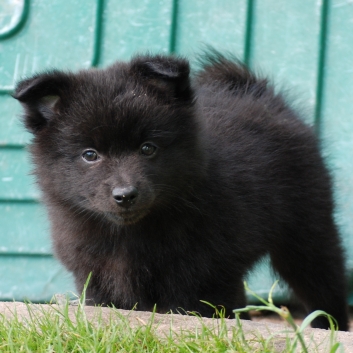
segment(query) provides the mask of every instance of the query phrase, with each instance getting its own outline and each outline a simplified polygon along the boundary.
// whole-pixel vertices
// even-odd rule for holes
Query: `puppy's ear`
[[[20,101],[24,108],[25,112],[24,118],[26,127],[29,131],[35,134],[44,128],[48,123],[60,110],[63,94],[68,91],[70,83],[70,79],[67,74],[57,71],[53,71],[51,72],[37,75],[33,77],[22,81],[18,83],[13,95],[14,98]]]
[[[163,56],[159,55],[157,56],[139,56],[134,58],[131,62],[130,73],[134,75],[137,75],[144,79],[145,83],[156,90],[170,97],[187,101],[193,98],[192,91],[190,85],[190,77],[189,79],[190,69],[189,62],[186,60],[181,58],[169,56]]]

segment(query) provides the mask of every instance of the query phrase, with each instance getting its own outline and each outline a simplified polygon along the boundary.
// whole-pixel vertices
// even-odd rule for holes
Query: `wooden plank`
[[[353,121],[352,117],[353,81],[352,59],[353,55],[353,3],[346,1],[336,2],[329,2],[327,49],[325,62],[322,113],[320,124],[320,131],[325,142],[323,146],[334,175],[337,206],[337,221],[340,227],[344,242],[347,260],[351,271],[353,272],[353,151]]]
[[[316,99],[319,53],[322,0],[316,1],[299,0],[293,1],[263,0],[255,2],[253,17],[252,35],[250,51],[250,63],[258,71],[273,78],[278,87],[289,90],[289,95],[297,99],[303,111],[303,117],[309,122],[313,124]]]
[[[0,222],[1,226],[0,239],[0,254],[41,254],[48,255],[52,253],[51,246],[49,225],[46,212],[44,208],[41,204],[32,202],[0,202]]]
[[[23,26],[16,34],[0,41],[0,60],[1,64],[0,75],[0,91],[8,91],[13,89],[14,84],[20,77],[33,74],[39,70],[51,68],[65,68],[73,70],[91,65],[94,57],[97,4],[99,0],[86,0],[83,7],[81,0],[64,1],[58,0],[47,1],[33,0],[30,4],[30,9],[28,17]]]
[[[190,56],[194,56],[199,53],[203,49],[205,44],[210,45],[222,52],[228,51],[242,59],[244,55],[244,50],[246,30],[247,0],[241,0],[232,1],[222,0],[209,0],[206,5],[204,1],[200,0],[189,1],[189,0],[178,0],[176,31],[175,51],[184,55]]]
[[[150,0],[141,1],[137,0],[122,0],[118,3],[114,0],[106,0],[103,16],[103,27],[102,31],[103,37],[100,61],[100,65],[105,66],[117,60],[129,59],[132,54],[149,52],[154,53],[158,52],[165,53],[169,51],[172,15],[173,0],[162,0],[158,1]]]
[[[34,177],[30,173],[31,168],[30,165],[30,159],[27,151],[21,148],[0,148],[0,200],[31,200],[39,198],[39,192],[35,184]]]
[[[71,275],[59,264],[57,260],[51,257],[45,257],[41,256],[37,257],[19,256],[13,257],[0,255],[0,296],[1,300],[29,300],[33,302],[48,302],[54,294],[70,292],[76,293]]]

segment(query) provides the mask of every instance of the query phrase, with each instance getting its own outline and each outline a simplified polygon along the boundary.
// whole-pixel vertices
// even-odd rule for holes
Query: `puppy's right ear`
[[[137,75],[143,79],[143,83],[148,86],[153,88],[156,91],[160,92],[169,97],[179,100],[187,101],[191,102],[193,98],[193,94],[191,88],[189,75],[190,73],[190,69],[189,62],[185,59],[179,57],[158,55],[153,56],[149,55],[144,56],[136,56],[131,62],[130,73]]]
[[[55,115],[60,112],[60,108],[62,103],[63,95],[68,92],[70,84],[70,79],[69,75],[59,71],[52,71],[52,72],[36,75],[32,78],[26,79],[18,83],[13,94],[14,98],[20,101],[25,111],[24,120],[26,128],[31,132],[35,134],[42,130]]]

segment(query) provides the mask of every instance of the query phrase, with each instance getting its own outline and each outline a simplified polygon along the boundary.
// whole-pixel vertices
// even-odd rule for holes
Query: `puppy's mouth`
[[[106,212],[105,215],[108,220],[120,226],[125,225],[129,225],[137,223],[139,221],[146,216],[147,213],[149,212],[148,209],[141,209],[143,210],[133,211],[127,210],[122,212],[116,213],[110,212]]]

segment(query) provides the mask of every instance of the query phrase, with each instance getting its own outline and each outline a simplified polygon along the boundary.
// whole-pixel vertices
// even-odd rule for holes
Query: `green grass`
[[[185,330],[171,326],[168,332],[158,330],[158,325],[153,314],[148,323],[131,324],[128,317],[124,316],[115,309],[111,309],[111,315],[108,321],[103,319],[98,310],[95,319],[87,319],[84,307],[85,297],[83,293],[73,316],[69,314],[69,304],[54,306],[52,310],[38,310],[27,303],[30,318],[24,320],[15,314],[12,319],[6,319],[4,315],[0,315],[0,352],[11,352],[15,353],[24,352],[120,352],[225,352],[251,353],[258,352],[273,352],[273,341],[270,336],[265,339],[256,334],[246,339],[242,327],[241,321],[237,318],[233,326],[229,331],[228,322],[224,318],[223,311],[215,308],[215,316],[220,318],[213,321],[211,326],[205,324],[202,318],[198,318],[200,326],[192,330]],[[302,331],[316,315],[310,315],[303,323],[301,327],[296,326],[288,311],[274,306],[270,295],[268,301],[261,300],[264,305],[260,306],[250,306],[236,311],[261,310],[271,310],[276,312],[290,323],[295,333],[294,338],[285,337],[285,347],[283,352],[294,352],[299,344],[301,352],[309,352],[302,338]],[[333,335],[328,352],[333,353],[338,351],[340,345],[334,342]],[[315,352],[315,348],[310,345],[310,352]]]

